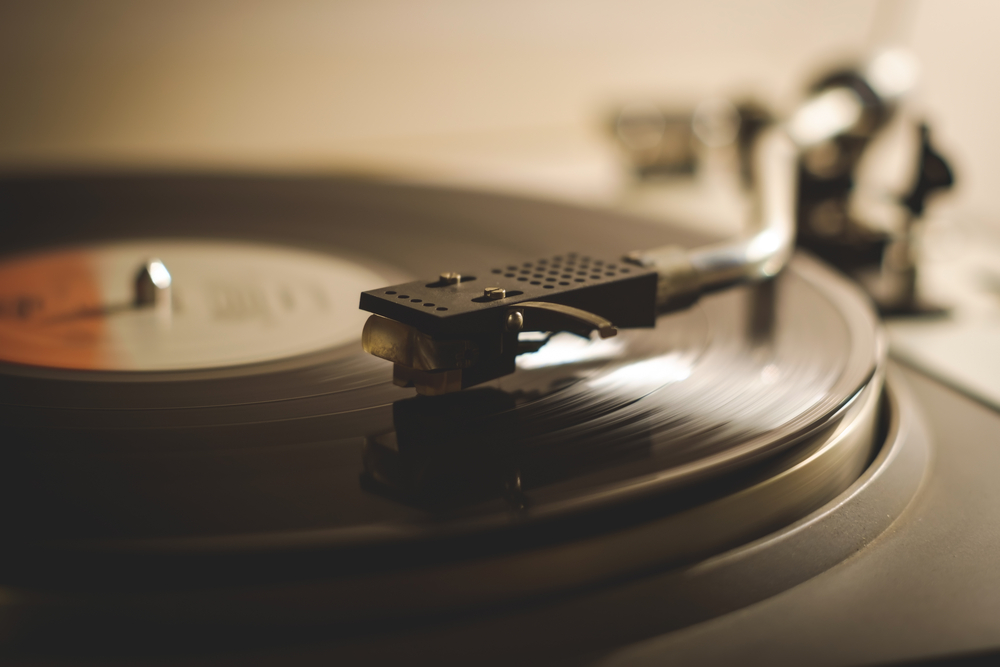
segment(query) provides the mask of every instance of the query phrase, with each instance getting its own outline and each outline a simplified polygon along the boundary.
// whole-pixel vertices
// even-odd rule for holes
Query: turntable
[[[0,414],[3,420],[0,581],[4,660],[29,664],[207,662],[391,662],[676,664],[874,664],[994,651],[1000,643],[1000,577],[992,562],[1000,537],[992,472],[1000,461],[991,440],[1000,429],[996,412],[890,359],[877,308],[859,282],[793,246],[805,206],[826,201],[837,178],[807,180],[802,154],[833,141],[859,152],[894,109],[892,94],[860,76],[841,74],[821,82],[799,114],[748,139],[747,177],[757,195],[753,225],[738,239],[721,239],[614,211],[454,189],[349,178],[120,174],[7,176],[0,183],[4,252],[0,262]],[[915,211],[935,188],[948,185],[925,131],[920,176],[908,205]],[[919,306],[910,288],[888,304],[898,310]],[[823,198],[803,199],[803,182],[823,191]]]

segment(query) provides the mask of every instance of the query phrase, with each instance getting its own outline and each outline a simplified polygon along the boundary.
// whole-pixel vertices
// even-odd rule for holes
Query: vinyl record
[[[452,396],[422,397],[391,383],[391,365],[360,350],[359,291],[413,279],[569,252],[614,259],[635,248],[701,240],[664,226],[612,213],[476,193],[348,180],[138,176],[8,179],[0,184],[0,213],[7,242],[0,267],[0,415],[9,428],[2,450],[0,524],[12,547],[2,559],[7,586],[66,591],[121,591],[129,597],[180,589],[215,599],[218,587],[300,586],[322,579],[317,602],[245,604],[240,596],[219,602],[232,612],[282,615],[299,606],[341,618],[494,602],[606,580],[627,573],[692,561],[758,537],[809,513],[851,485],[874,455],[885,350],[875,316],[855,288],[809,258],[799,257],[775,283],[708,296],[692,308],[603,341],[558,333],[536,352],[520,356],[516,373]],[[176,299],[168,314],[129,308],[135,270],[153,256],[170,268]]]

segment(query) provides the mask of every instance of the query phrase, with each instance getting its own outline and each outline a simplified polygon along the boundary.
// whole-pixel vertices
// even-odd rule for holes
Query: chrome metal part
[[[568,331],[586,336],[595,331],[603,338],[608,338],[617,335],[617,329],[609,320],[581,309],[554,303],[529,301],[519,304],[519,308],[523,313],[523,329],[529,331]]]
[[[139,307],[153,307],[160,309],[169,310],[171,303],[171,289],[172,279],[171,275],[165,266],[159,259],[154,258],[148,260],[141,266],[135,278],[134,306]]]
[[[757,181],[755,211],[749,235],[734,242],[727,242],[686,251],[675,246],[669,246],[631,253],[626,259],[643,267],[655,269],[658,274],[657,303],[661,311],[673,310],[675,304],[687,305],[700,295],[740,283],[763,280],[776,276],[786,264],[794,249],[796,174],[798,166],[798,152],[794,143],[782,127],[773,127],[762,133],[754,154],[754,164]]]
[[[702,293],[715,291],[735,284],[772,278],[784,268],[794,249],[796,176],[798,165],[798,153],[794,144],[783,129],[775,127],[762,133],[754,158],[757,187],[755,191],[754,214],[748,236],[737,241],[699,248],[691,252],[690,261],[697,277],[698,290]]]
[[[804,149],[822,144],[841,134],[847,133],[857,126],[865,111],[864,102],[854,90],[846,86],[834,86],[818,94],[799,107],[793,115],[785,122],[785,129],[789,136],[800,148]]]
[[[520,310],[512,310],[507,316],[505,323],[505,327],[507,331],[516,332],[523,330],[524,323],[523,312]]]

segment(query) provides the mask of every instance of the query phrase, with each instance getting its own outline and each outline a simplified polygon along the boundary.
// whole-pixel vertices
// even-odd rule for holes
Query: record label
[[[190,370],[271,361],[336,346],[356,339],[366,317],[357,307],[355,294],[385,282],[387,278],[360,264],[338,256],[273,245],[205,240],[149,240],[116,242],[45,252],[12,258],[0,264],[0,361],[57,368],[112,371]],[[137,304],[136,275],[150,260],[169,294],[166,304]]]

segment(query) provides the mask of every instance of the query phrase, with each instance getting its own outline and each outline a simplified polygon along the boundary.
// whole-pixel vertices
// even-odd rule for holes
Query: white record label
[[[111,242],[14,257],[0,263],[0,361],[57,368],[117,371],[154,371],[214,368],[276,360],[316,351],[358,339],[367,315],[358,309],[357,294],[385,283],[387,278],[355,261],[301,249],[252,243],[197,240]],[[169,293],[158,304],[136,305],[136,278],[143,266],[155,257],[168,272]],[[161,283],[165,276],[153,275]]]

